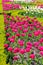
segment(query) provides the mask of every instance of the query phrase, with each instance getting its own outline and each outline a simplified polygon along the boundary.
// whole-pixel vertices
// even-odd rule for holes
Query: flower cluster
[[[38,7],[43,8],[43,4],[39,4],[41,5],[38,5]]]
[[[10,0],[2,0],[3,10],[8,10],[17,9],[21,9],[21,5],[19,4],[6,4],[6,2],[10,2]]]
[[[2,2],[10,2],[12,0],[2,0]]]
[[[5,17],[4,21],[5,19],[5,25],[6,37],[6,41],[4,45],[5,50],[8,55],[10,55],[8,59],[6,60],[12,59],[12,63],[14,63],[14,61],[20,63],[22,63],[27,62],[28,64],[28,60],[30,63],[29,59],[31,59],[31,61],[35,60],[37,58],[37,59],[41,57],[42,59],[43,55],[43,25],[42,27],[40,22],[39,24],[39,21],[35,18],[31,19],[31,18],[27,16],[23,17],[21,17],[15,16],[17,17],[10,16],[5,14],[4,17]],[[33,62],[37,63],[35,61]]]

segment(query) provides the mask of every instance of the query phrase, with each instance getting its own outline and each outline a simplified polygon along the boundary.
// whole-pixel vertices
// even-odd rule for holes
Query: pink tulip
[[[9,41],[13,43],[14,43],[14,38],[8,38]]]
[[[30,34],[28,34],[29,37],[33,37],[32,36],[31,32]]]
[[[40,30],[37,30],[34,32],[34,36],[39,36],[41,32]]]
[[[26,45],[26,47],[31,49],[33,47],[30,45]]]
[[[35,58],[35,55],[34,54],[30,54],[30,58],[33,59]]]
[[[19,26],[19,29],[22,30],[23,30],[22,26]]]
[[[10,36],[10,34],[8,33],[6,33],[6,36]]]
[[[15,35],[19,37],[21,35],[18,33]]]
[[[23,37],[27,35],[25,33],[21,33],[21,37],[22,35]]]
[[[43,38],[42,38],[38,41],[41,43],[43,43]]]
[[[43,26],[42,26],[40,28],[43,32]]]
[[[13,52],[16,53],[18,53],[20,49],[17,47],[15,48],[14,48]]]
[[[25,50],[26,52],[30,52],[30,48],[26,48]]]
[[[25,49],[20,49],[20,54],[24,54],[25,53]]]
[[[29,41],[28,43],[27,41],[27,45],[33,46],[31,45],[33,44]]]
[[[34,29],[31,25],[30,28],[31,31]]]
[[[14,56],[13,59],[14,60],[18,60],[20,58],[18,56]]]
[[[42,57],[43,55],[43,51],[40,51],[39,53]]]
[[[15,33],[19,31],[16,29],[12,29],[12,32],[16,32]]]
[[[30,18],[28,16],[28,21],[30,21]]]
[[[36,28],[40,28],[40,25],[36,25]]]
[[[8,51],[12,52],[13,48],[12,47],[8,47]]]
[[[15,36],[12,36],[12,39],[15,39]]]
[[[23,32],[24,33],[28,32],[28,29],[24,29]]]
[[[4,44],[4,48],[8,48],[9,45],[8,44]]]
[[[38,47],[40,43],[38,42],[34,42],[34,47],[38,48]]]
[[[38,49],[41,51],[43,51],[43,46],[39,46]]]
[[[24,28],[27,28],[29,26],[25,24],[24,23]]]
[[[43,36],[43,32],[41,32],[42,37]]]
[[[31,42],[27,42],[27,43],[26,47],[31,49],[32,47],[32,43]]]
[[[24,46],[24,41],[22,40],[18,40],[18,44],[21,46]]]

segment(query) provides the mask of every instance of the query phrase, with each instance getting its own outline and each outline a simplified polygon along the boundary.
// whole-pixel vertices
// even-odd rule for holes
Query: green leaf
[[[10,55],[9,57],[9,54],[6,58],[6,64],[10,63],[9,62]]]
[[[10,65],[13,65],[13,59],[12,61],[11,56],[9,60]]]

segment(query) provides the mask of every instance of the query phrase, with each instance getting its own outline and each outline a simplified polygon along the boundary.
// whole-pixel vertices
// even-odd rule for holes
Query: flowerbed
[[[8,10],[17,9],[21,9],[21,5],[19,4],[13,4],[15,3],[9,4],[5,4],[9,2],[10,2],[10,3],[14,1],[8,0],[2,0],[3,10],[7,10],[8,12]]]
[[[36,11],[32,10],[33,11],[28,10],[30,11],[20,12],[18,14],[26,16],[36,17],[43,18],[43,11],[41,11],[37,10],[39,11],[35,10]]]
[[[35,18],[31,19],[31,18],[27,16],[21,17],[15,16],[17,17],[10,16],[6,14],[4,14],[5,28],[6,36],[6,40],[4,46],[4,51],[5,49],[4,53],[7,55],[6,62],[7,64],[10,63],[10,65],[43,65],[43,25],[42,27],[40,22],[39,24],[39,21]]]
[[[2,2],[10,2],[12,0],[2,0]]]
[[[17,4],[7,4],[3,3],[3,10],[8,10],[17,9],[21,9],[21,5]]]

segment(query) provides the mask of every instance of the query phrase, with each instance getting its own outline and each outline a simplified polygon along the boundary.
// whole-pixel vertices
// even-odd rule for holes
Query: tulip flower
[[[8,51],[12,52],[13,48],[12,47],[8,47]]]
[[[33,59],[35,59],[35,55],[34,54],[30,54],[30,58]]]
[[[9,45],[8,44],[4,44],[4,48],[8,48]]]

